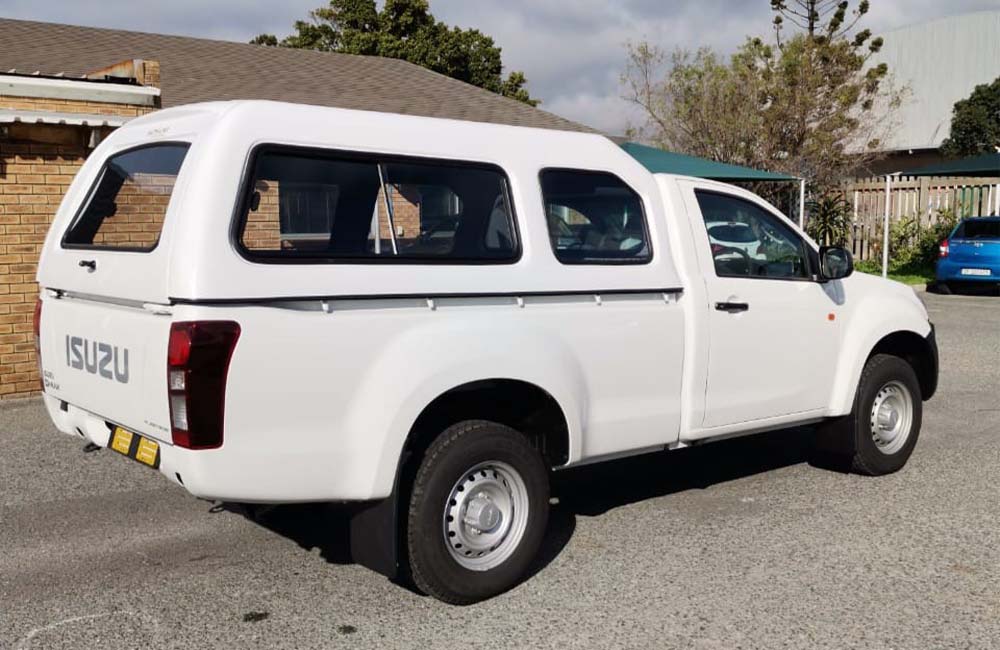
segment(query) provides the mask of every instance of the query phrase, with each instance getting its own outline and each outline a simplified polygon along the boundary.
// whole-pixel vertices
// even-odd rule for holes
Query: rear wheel
[[[818,446],[820,451],[837,455],[849,462],[851,471],[872,476],[892,473],[902,468],[912,453],[919,435],[922,417],[922,399],[918,380],[912,367],[905,360],[891,355],[877,354],[868,360],[861,376],[852,413],[823,424],[818,433]]]
[[[410,570],[413,581],[420,590],[442,601],[454,604],[470,604],[499,594],[515,585],[525,573],[541,545],[548,517],[549,497],[548,472],[540,454],[522,434],[506,426],[486,421],[467,421],[448,427],[428,448],[415,477],[409,505],[407,539]]]

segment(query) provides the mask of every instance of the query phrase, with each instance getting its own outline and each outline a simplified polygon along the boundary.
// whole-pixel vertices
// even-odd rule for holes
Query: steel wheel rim
[[[870,429],[873,441],[880,452],[887,455],[894,454],[906,444],[911,432],[914,408],[912,392],[901,382],[894,380],[883,385],[875,395],[870,416]]]
[[[452,558],[463,568],[478,571],[486,571],[500,565],[510,557],[519,545],[526,529],[529,511],[527,486],[520,473],[509,464],[498,461],[487,461],[475,465],[465,472],[455,483],[444,506],[443,525],[444,542]]]

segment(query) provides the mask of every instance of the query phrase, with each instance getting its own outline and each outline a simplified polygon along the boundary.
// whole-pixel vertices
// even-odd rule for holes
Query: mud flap
[[[400,503],[408,503],[409,491],[415,469],[410,461],[411,453],[404,450],[399,461],[391,494],[384,499],[363,504],[359,506],[350,519],[350,552],[354,562],[379,573],[394,581],[405,580],[406,567],[402,566],[405,559],[400,552],[401,534],[404,529],[401,519]]]
[[[367,503],[359,507],[350,520],[350,553],[354,562],[388,577],[392,581],[399,576],[398,521],[398,492],[394,489],[392,494],[383,500]]]
[[[849,472],[852,460],[857,450],[855,418],[853,410],[851,414],[827,420],[818,426],[815,434],[812,452],[810,456],[810,465],[841,472]]]

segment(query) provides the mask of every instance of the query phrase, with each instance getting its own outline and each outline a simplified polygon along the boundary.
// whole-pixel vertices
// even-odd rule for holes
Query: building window
[[[646,263],[651,259],[648,231],[640,197],[622,180],[610,173],[569,170],[545,170],[540,177],[551,244],[558,261],[568,264],[613,264]]]
[[[517,258],[518,250],[506,176],[496,167],[470,163],[415,161],[392,158],[274,147],[257,152],[245,205],[239,243],[251,259],[317,261],[380,261],[509,262]]]

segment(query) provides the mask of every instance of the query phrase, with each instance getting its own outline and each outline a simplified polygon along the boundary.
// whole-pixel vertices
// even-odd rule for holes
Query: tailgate
[[[949,243],[949,257],[956,262],[974,264],[993,265],[1000,264],[1000,240],[992,239],[952,239]]]
[[[43,298],[40,332],[41,363],[46,393],[126,428],[165,442],[170,442],[169,415],[166,379],[167,348],[171,319],[167,313],[156,313],[139,305],[127,305],[65,296],[57,298],[48,293]]]

